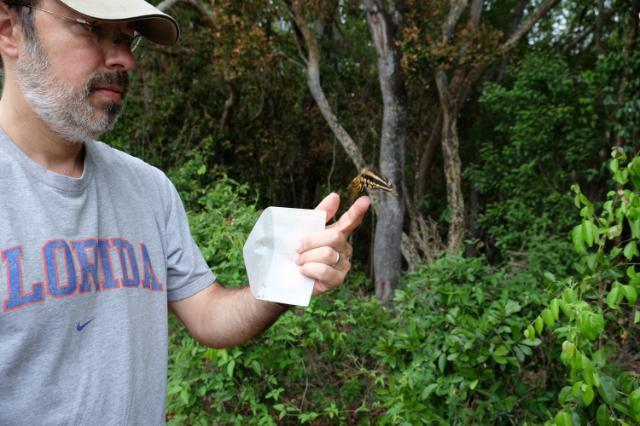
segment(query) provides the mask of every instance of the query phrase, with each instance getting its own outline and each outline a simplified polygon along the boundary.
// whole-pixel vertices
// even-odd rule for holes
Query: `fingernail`
[[[294,263],[299,264],[298,261],[299,263],[300,255],[297,253],[295,253],[293,257]]]

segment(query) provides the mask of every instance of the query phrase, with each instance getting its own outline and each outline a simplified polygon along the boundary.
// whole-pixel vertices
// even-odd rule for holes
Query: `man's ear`
[[[21,38],[21,30],[18,23],[18,18],[15,12],[1,0],[0,3],[0,53],[3,58],[8,58],[17,59],[19,50],[18,48]]]

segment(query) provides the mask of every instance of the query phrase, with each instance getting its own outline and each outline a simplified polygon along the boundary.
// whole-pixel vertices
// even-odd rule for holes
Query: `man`
[[[192,240],[182,205],[173,186],[159,170],[94,140],[113,125],[121,111],[128,84],[127,73],[136,66],[131,48],[139,33],[157,43],[170,45],[179,37],[176,21],[142,0],[46,0],[22,2],[0,1],[0,53],[5,76],[0,110],[0,424],[159,424],[164,422],[167,352],[167,314],[171,309],[197,340],[216,348],[243,343],[269,326],[287,307],[254,299],[247,287],[227,290],[216,281]],[[359,225],[370,204],[363,196],[331,227],[302,241],[297,261],[303,274],[315,279],[314,295],[341,285],[349,269],[352,249],[345,238]],[[318,205],[331,218],[338,209],[339,197],[333,193]]]

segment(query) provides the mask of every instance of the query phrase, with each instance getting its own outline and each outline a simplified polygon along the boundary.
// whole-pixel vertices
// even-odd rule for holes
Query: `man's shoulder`
[[[141,179],[149,179],[161,181],[169,181],[164,173],[156,167],[147,163],[141,159],[99,141],[92,141],[89,146],[92,159],[103,173],[119,176],[126,179],[136,178]]]

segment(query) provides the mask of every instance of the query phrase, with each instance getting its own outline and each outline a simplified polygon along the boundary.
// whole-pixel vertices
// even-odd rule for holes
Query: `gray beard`
[[[33,111],[49,128],[53,132],[61,138],[71,143],[81,143],[95,139],[114,126],[123,110],[123,103],[109,102],[102,108],[94,107],[88,99],[97,84],[118,84],[124,89],[123,98],[129,83],[126,72],[96,72],[88,80],[82,89],[77,89],[57,78],[50,70],[48,59],[42,50],[38,41],[32,42],[26,41],[24,51],[16,65],[16,79],[26,101]]]

